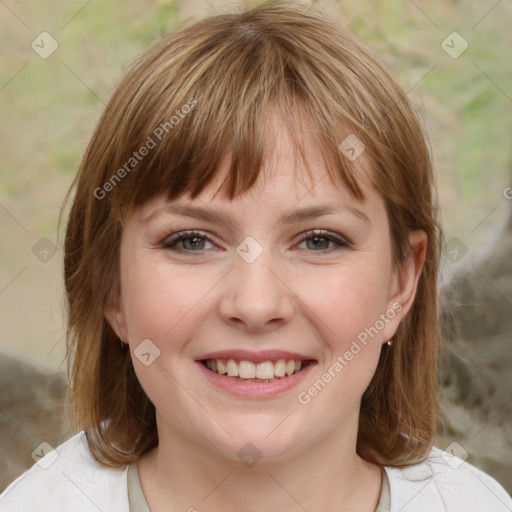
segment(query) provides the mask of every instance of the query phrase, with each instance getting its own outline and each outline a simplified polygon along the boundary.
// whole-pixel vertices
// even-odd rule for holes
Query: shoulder
[[[100,465],[91,455],[85,435],[82,431],[52,451],[48,445],[48,450],[42,449],[46,454],[29,469],[7,487],[0,497],[0,512],[14,511],[35,512],[42,512],[58,510],[72,510],[76,512],[85,512],[103,510],[129,511],[126,480],[127,469],[116,470]]]
[[[490,476],[468,463],[453,455],[433,446],[426,461],[406,468],[396,468],[384,467],[390,484],[391,506],[390,512],[430,512],[434,510],[450,512],[478,512],[491,510],[495,512],[512,512],[512,499],[500,484]]]

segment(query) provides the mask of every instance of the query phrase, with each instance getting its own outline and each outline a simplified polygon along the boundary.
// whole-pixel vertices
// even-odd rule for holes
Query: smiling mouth
[[[308,366],[316,362],[313,360],[289,360],[281,359],[274,361],[265,361],[257,363],[245,360],[223,359],[208,359],[200,361],[206,368],[214,373],[225,376],[238,381],[267,383],[286,378],[302,371]]]

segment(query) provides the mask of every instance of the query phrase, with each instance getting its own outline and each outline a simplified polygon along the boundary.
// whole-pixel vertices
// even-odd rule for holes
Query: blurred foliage
[[[375,0],[344,0],[337,3],[343,15],[340,22],[347,25],[381,55],[406,89],[426,120],[442,189],[442,204],[449,231],[463,231],[466,222],[478,221],[469,214],[474,207],[484,212],[500,200],[503,187],[508,185],[512,176],[510,140],[512,132],[512,92],[510,88],[512,72],[507,56],[511,43],[510,27],[512,6],[506,2],[449,1]],[[151,42],[180,25],[179,6],[176,0],[127,1],[109,0],[86,3],[75,0],[66,2],[9,2],[16,17],[4,7],[1,36],[12,51],[3,52],[0,81],[2,104],[2,187],[7,196],[19,196],[58,173],[65,175],[68,183],[75,172],[93,128],[115,84],[123,71]],[[40,59],[30,48],[30,41],[43,30],[52,34],[59,43],[59,50],[47,60]],[[459,32],[469,43],[467,51],[458,59],[451,59],[440,46],[444,38],[453,31]],[[43,211],[35,206],[34,215],[55,217],[56,212]],[[12,82],[8,82],[26,62],[25,67]]]
[[[455,174],[461,199],[471,204],[481,199],[484,191],[499,198],[500,190],[493,189],[501,177],[512,177],[512,150],[510,143],[512,132],[512,88],[512,68],[508,56],[511,40],[509,27],[512,20],[511,3],[463,1],[407,1],[397,0],[357,2],[353,0],[340,2],[349,20],[348,25],[367,42],[376,48],[388,61],[394,72],[399,74],[406,90],[417,82],[420,70],[426,71],[435,64],[435,69],[424,78],[416,88],[425,104],[424,116],[430,117],[432,124],[430,131],[435,151],[444,158],[437,162],[441,172]],[[454,31],[459,32],[470,45],[458,59],[452,59],[441,49],[441,42]],[[358,13],[351,18],[351,13]]]

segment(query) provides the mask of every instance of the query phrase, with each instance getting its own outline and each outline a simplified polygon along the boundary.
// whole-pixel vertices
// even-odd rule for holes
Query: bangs
[[[119,151],[109,169],[124,168],[123,179],[112,188],[111,200],[121,215],[162,194],[170,201],[186,193],[195,199],[217,176],[221,168],[225,169],[222,193],[231,199],[251,188],[258,178],[265,163],[273,157],[279,130],[285,129],[292,142],[295,156],[295,170],[299,159],[312,185],[314,181],[308,162],[307,154],[312,145],[319,150],[325,170],[334,184],[344,184],[353,196],[360,200],[365,199],[356,177],[361,163],[348,160],[337,146],[353,132],[371,150],[371,140],[366,137],[354,115],[336,77],[320,64],[315,53],[297,49],[280,34],[276,35],[261,28],[255,29],[247,22],[234,31],[232,26],[202,41],[196,30],[192,47],[185,49],[180,42],[187,30],[170,35],[154,47],[150,53],[137,63],[121,85],[131,96],[117,134]]]

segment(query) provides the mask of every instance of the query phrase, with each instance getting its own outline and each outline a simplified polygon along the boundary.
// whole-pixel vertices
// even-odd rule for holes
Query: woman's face
[[[193,201],[184,196],[171,204],[160,198],[147,204],[128,217],[121,245],[121,294],[118,308],[107,311],[107,317],[130,347],[135,371],[145,392],[156,407],[160,437],[170,434],[231,458],[256,457],[280,458],[299,453],[333,436],[355,444],[360,401],[375,372],[382,345],[391,338],[411,304],[424,255],[425,239],[421,231],[411,235],[414,252],[402,272],[392,272],[391,243],[384,202],[375,189],[364,183],[365,202],[356,201],[344,186],[331,183],[319,155],[310,147],[315,184],[294,180],[293,155],[289,140],[281,134],[273,167],[265,167],[263,179],[245,195],[232,201],[214,196],[219,180]],[[199,233],[186,233],[180,242],[173,239],[177,234],[193,230]]]

